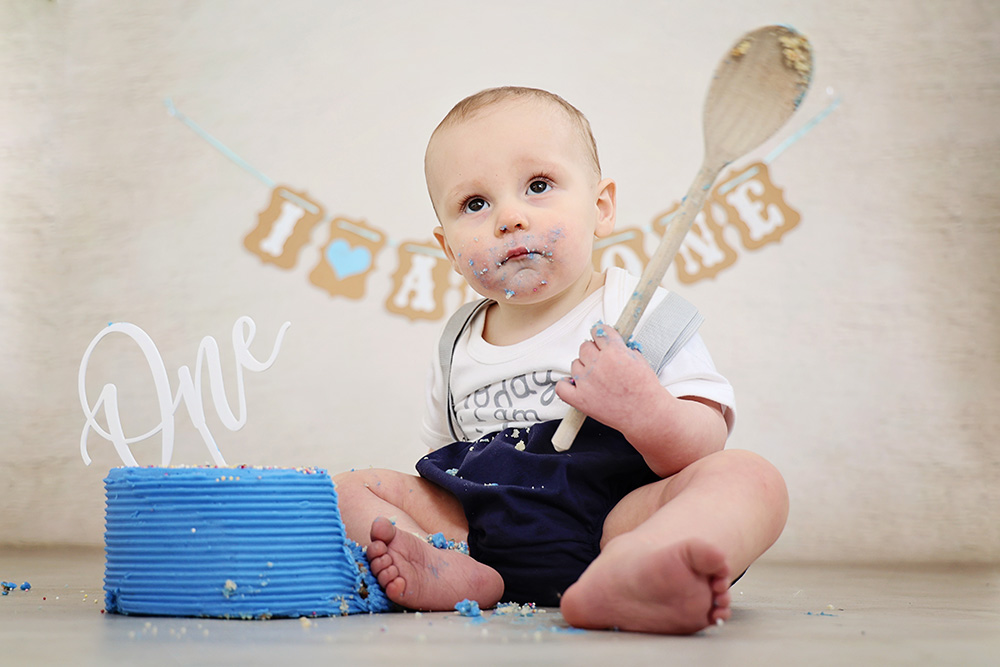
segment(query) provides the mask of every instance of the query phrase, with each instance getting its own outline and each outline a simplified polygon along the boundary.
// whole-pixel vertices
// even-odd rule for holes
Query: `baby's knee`
[[[353,495],[360,493],[373,493],[387,483],[388,479],[394,471],[366,468],[368,469],[346,471],[336,474],[332,478],[338,496]]]
[[[788,498],[787,488],[783,477],[778,469],[769,460],[749,450],[722,450],[719,464],[731,468],[733,474],[738,476],[747,483],[754,485],[767,500],[778,509],[783,507],[787,512]]]
[[[404,500],[418,478],[416,476],[389,469],[365,468],[367,469],[353,470],[334,475],[333,480],[339,497],[349,496],[353,497],[373,495],[381,499],[399,506]]]

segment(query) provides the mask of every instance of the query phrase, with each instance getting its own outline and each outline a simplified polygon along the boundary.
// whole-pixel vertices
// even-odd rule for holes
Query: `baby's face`
[[[593,275],[592,258],[594,237],[610,234],[614,223],[613,182],[609,217],[607,203],[598,203],[608,181],[600,181],[580,132],[559,106],[541,100],[525,99],[502,102],[478,111],[471,117],[437,131],[427,150],[426,171],[429,191],[441,225],[434,232],[454,267],[478,293],[504,303],[539,303],[590,281]]]

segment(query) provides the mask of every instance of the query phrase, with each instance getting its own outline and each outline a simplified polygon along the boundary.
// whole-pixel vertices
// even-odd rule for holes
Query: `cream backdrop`
[[[263,263],[242,245],[270,200],[270,189],[166,111],[165,99],[267,177],[308,194],[332,215],[368,223],[397,243],[430,241],[434,221],[422,181],[422,152],[431,129],[456,100],[487,85],[522,84],[553,89],[584,110],[592,120],[606,174],[619,180],[620,226],[647,226],[682,196],[701,161],[700,108],[713,67],[738,35],[761,24],[790,23],[809,36],[817,57],[812,89],[794,120],[774,139],[736,166],[751,164],[838,100],[839,106],[769,165],[772,179],[802,220],[779,241],[749,251],[727,230],[737,261],[713,278],[681,286],[672,271],[666,280],[705,312],[703,335],[737,390],[740,418],[730,446],[752,449],[775,461],[787,478],[793,504],[787,530],[769,558],[808,560],[996,560],[1000,554],[998,420],[1000,196],[996,185],[1000,156],[1000,5],[990,2],[845,1],[651,2],[292,1],[141,2],[11,0],[0,4],[0,368],[0,466],[3,492],[0,543],[100,544],[103,530],[103,475],[120,460],[109,443],[91,435],[89,468],[80,459],[79,439],[84,420],[76,387],[80,359],[92,338],[109,322],[133,322],[146,330],[161,350],[173,384],[180,365],[192,366],[202,336],[219,339],[231,402],[234,398],[231,328],[242,314],[258,323],[254,354],[266,357],[281,322],[293,323],[272,369],[246,375],[247,425],[235,434],[222,427],[209,404],[209,424],[229,464],[322,466],[333,470],[374,465],[408,470],[423,451],[417,440],[427,359],[442,321],[403,318],[385,308],[396,264],[395,245],[378,254],[363,299],[333,297],[308,281],[328,236],[319,226],[291,269]],[[97,349],[88,384],[92,401],[104,381],[120,386],[126,432],[134,436],[159,422],[149,375],[135,346],[110,340]],[[184,412],[179,413],[175,464],[200,464],[210,459]],[[159,440],[133,446],[140,464],[159,462]]]

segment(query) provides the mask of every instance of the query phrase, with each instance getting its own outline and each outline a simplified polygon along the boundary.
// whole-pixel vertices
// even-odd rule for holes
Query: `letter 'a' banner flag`
[[[421,319],[435,320],[443,318],[445,314],[445,296],[450,287],[450,275],[452,268],[439,247],[433,243],[404,242],[400,245],[398,254],[399,260],[397,269],[393,276],[393,285],[392,290],[385,304],[388,311],[414,320]]]

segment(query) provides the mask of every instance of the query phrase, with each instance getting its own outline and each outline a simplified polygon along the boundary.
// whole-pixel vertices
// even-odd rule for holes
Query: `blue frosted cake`
[[[313,469],[236,468],[152,468],[126,467],[112,469],[105,481],[107,502],[105,541],[106,547],[105,594],[107,611],[124,614],[257,619],[275,617],[325,616],[388,611],[391,605],[369,571],[362,547],[346,539],[332,480],[325,471]]]

